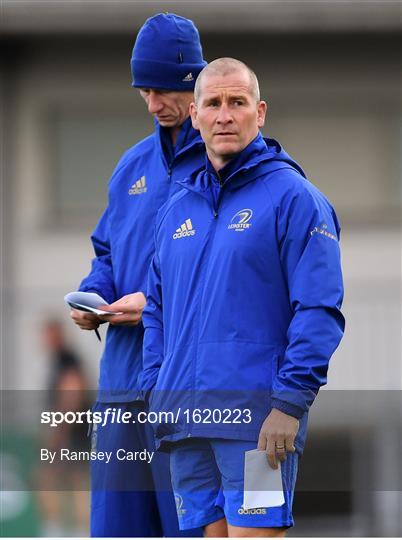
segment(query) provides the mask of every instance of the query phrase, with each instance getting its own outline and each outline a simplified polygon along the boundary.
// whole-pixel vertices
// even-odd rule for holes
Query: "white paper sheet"
[[[96,293],[86,292],[78,292],[76,291],[68,293],[64,298],[64,301],[71,307],[76,309],[90,312],[94,313],[98,315],[116,315],[121,313],[115,312],[108,312],[97,308],[102,305],[108,305],[107,301],[102,298],[101,296]]]
[[[278,469],[274,470],[268,464],[266,452],[258,450],[245,451],[244,499],[243,508],[247,510],[258,508],[274,507],[283,505],[285,501],[284,498],[280,462]]]

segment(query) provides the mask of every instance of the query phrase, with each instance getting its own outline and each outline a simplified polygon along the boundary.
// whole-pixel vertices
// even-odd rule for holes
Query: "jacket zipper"
[[[205,276],[209,267],[209,259],[212,245],[216,232],[219,214],[219,209],[222,199],[224,185],[218,173],[217,172],[220,186],[220,190],[217,201],[216,207],[212,206],[213,216],[214,218],[211,223],[206,244],[206,251],[204,255],[205,264],[201,267],[206,269],[203,272],[203,279],[200,291],[200,304],[198,325],[196,337],[196,349],[192,369],[192,376],[193,382],[192,387],[191,406],[190,411],[192,415],[195,405],[195,382],[196,378],[195,374],[199,348],[199,340],[201,321],[202,308],[205,294]],[[187,439],[192,436],[191,429],[193,426],[192,420],[188,425]]]

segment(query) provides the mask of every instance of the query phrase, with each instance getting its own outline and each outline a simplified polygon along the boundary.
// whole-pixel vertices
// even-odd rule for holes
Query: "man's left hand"
[[[295,418],[282,412],[277,409],[273,408],[265,420],[261,428],[258,441],[258,449],[266,451],[269,464],[273,469],[278,469],[278,460],[283,462],[286,458],[286,452],[295,452],[295,448],[294,444],[295,438],[299,429],[299,421]]]
[[[140,323],[142,316],[142,312],[146,304],[146,298],[142,292],[138,292],[130,294],[124,296],[115,302],[106,306],[99,306],[99,308],[105,311],[118,312],[118,315],[99,315],[99,319],[114,325],[119,325],[134,326]]]

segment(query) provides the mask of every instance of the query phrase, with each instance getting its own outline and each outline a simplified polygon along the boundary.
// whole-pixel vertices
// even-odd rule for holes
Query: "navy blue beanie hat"
[[[151,88],[181,91],[193,91],[196,79],[203,67],[207,64],[203,58],[202,49],[198,31],[192,21],[177,15],[170,13],[156,15],[145,22],[138,34],[133,50],[131,61],[131,70],[133,78],[132,86],[139,88]]]

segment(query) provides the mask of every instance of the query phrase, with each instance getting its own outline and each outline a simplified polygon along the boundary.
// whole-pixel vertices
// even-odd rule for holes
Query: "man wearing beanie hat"
[[[137,380],[142,364],[143,327],[141,318],[144,305],[148,268],[154,251],[153,234],[157,210],[178,188],[176,180],[200,168],[205,158],[204,145],[198,133],[192,127],[189,117],[189,105],[193,99],[193,91],[196,78],[205,65],[198,32],[192,21],[173,14],[159,14],[147,20],[138,33],[131,61],[134,88],[138,88],[155,120],[155,131],[124,153],[113,172],[109,185],[109,203],[91,238],[95,253],[90,273],[81,283],[79,291],[97,293],[109,303],[103,309],[119,314],[99,316],[73,309],[71,318],[83,330],[95,330],[103,322],[109,323],[100,369],[98,398],[93,410],[105,416],[113,409],[119,414],[128,413],[131,419],[128,424],[105,422],[93,425],[91,439],[93,451],[111,451],[114,457],[108,464],[99,461],[92,464],[91,536],[180,536],[173,496],[171,492],[168,455],[153,455],[148,461],[134,460],[119,460],[119,456],[154,449],[151,426],[143,423],[144,411]],[[201,536],[201,531],[197,529],[190,536]]]

